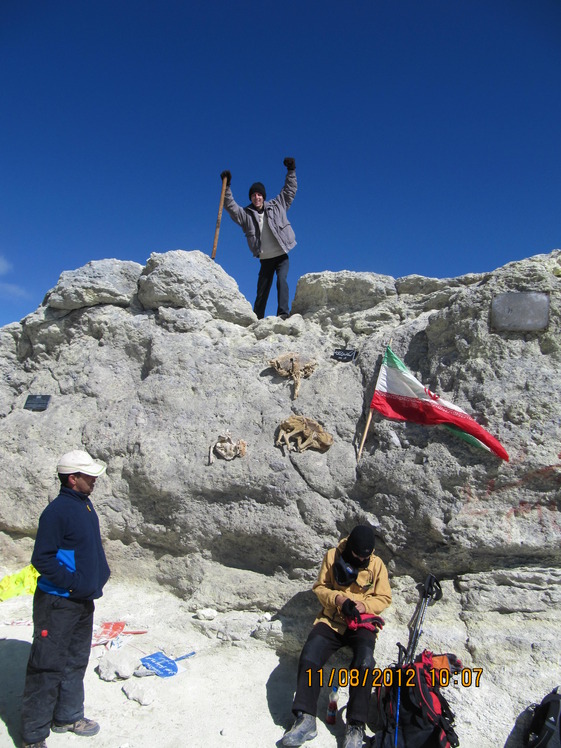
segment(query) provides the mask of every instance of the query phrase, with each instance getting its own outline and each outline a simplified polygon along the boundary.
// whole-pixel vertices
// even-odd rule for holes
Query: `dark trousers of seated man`
[[[287,253],[279,256],[267,259],[261,260],[257,286],[257,294],[254,306],[254,311],[258,319],[263,319],[265,315],[265,311],[268,299],[275,273],[277,274],[277,297],[278,301],[277,310],[277,316],[282,315],[289,315],[289,290],[287,281],[287,277],[289,268],[289,258]]]
[[[366,723],[368,714],[372,685],[371,669],[375,666],[373,653],[376,640],[376,633],[362,627],[354,631],[347,629],[342,636],[324,623],[318,623],[312,629],[302,650],[299,661],[296,692],[292,708],[293,713],[300,711],[316,716],[318,699],[321,691],[322,681],[318,672],[333,654],[343,647],[348,646],[352,649],[353,655],[348,674],[348,682],[351,683],[351,670],[357,669],[358,674],[358,685],[349,685],[349,698],[347,706],[347,722],[352,721]],[[333,685],[339,685],[339,679],[336,674],[333,680]],[[327,683],[329,678],[322,680]]]
[[[52,721],[61,724],[72,724],[84,717],[84,678],[91,650],[94,607],[93,601],[80,601],[45,593],[37,588],[33,602],[33,641],[27,667],[22,707],[22,732],[24,742],[28,744],[40,742],[48,737]]]

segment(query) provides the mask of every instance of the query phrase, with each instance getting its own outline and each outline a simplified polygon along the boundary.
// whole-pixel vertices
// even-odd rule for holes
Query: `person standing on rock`
[[[24,747],[46,748],[46,739],[51,731],[58,733],[70,732],[82,736],[96,736],[100,728],[97,722],[84,717],[84,677],[91,649],[94,607],[94,599],[101,597],[103,587],[111,574],[102,545],[98,518],[90,498],[97,478],[107,469],[84,451],[75,450],[63,455],[58,462],[57,471],[61,486],[59,495],[44,509],[40,517],[31,563],[40,574],[33,602],[33,640],[27,667],[22,707],[22,730]]]
[[[260,267],[254,311],[258,319],[264,319],[266,306],[275,273],[277,277],[277,316],[286,319],[289,315],[289,290],[287,279],[289,264],[288,252],[296,245],[295,235],[286,213],[296,195],[297,183],[294,158],[286,157],[283,162],[287,169],[285,183],[279,195],[270,201],[266,201],[266,191],[264,185],[260,182],[253,183],[249,190],[250,205],[242,207],[235,202],[230,186],[231,182],[231,174],[227,169],[221,173],[221,179],[226,178],[226,186],[224,206],[234,222],[242,227],[249,247],[254,256],[260,260]]]
[[[297,685],[292,710],[296,718],[292,728],[282,737],[283,746],[299,746],[317,736],[316,721],[317,704],[323,680],[322,668],[331,656],[344,646],[349,646],[353,653],[347,680],[350,685],[344,748],[362,748],[372,686],[373,655],[377,634],[384,622],[379,615],[392,601],[386,566],[374,553],[375,539],[372,527],[358,524],[337,546],[327,551],[317,580],[312,588],[323,607],[314,624],[300,655],[297,677]],[[336,671],[331,684],[339,686],[338,675]],[[324,678],[327,684],[330,678]]]

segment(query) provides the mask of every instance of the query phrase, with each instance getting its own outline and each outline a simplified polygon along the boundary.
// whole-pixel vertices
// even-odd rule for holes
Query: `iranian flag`
[[[409,421],[424,425],[443,425],[458,436],[475,445],[489,450],[508,462],[508,454],[500,442],[483,428],[462,409],[432,392],[414,377],[404,364],[388,346],[385,352],[370,408],[379,412],[386,417],[404,421]]]

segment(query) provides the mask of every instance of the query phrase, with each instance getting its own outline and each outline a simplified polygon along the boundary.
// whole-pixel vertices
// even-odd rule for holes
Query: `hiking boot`
[[[316,722],[316,718],[309,714],[302,712],[297,712],[297,718],[292,727],[282,738],[282,745],[292,747],[296,747],[301,746],[306,741],[311,740],[317,736]]]
[[[23,744],[23,748],[47,748],[47,744],[45,739],[41,741],[33,743],[25,743]]]
[[[51,726],[52,731],[56,733],[72,732],[77,735],[82,736],[94,736],[100,732],[100,725],[94,721],[84,717],[74,723],[60,724],[53,723]]]
[[[365,733],[365,729],[363,723],[348,723],[346,729],[345,738],[343,748],[362,748]]]

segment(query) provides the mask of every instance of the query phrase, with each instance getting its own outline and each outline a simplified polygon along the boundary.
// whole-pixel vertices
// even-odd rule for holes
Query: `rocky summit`
[[[153,253],[145,265],[108,258],[65,273],[33,314],[0,330],[0,444],[1,448],[0,543],[5,573],[28,563],[39,513],[57,493],[56,460],[64,452],[80,447],[107,463],[107,475],[98,481],[94,495],[113,577],[141,581],[147,577],[175,591],[190,608],[247,613],[253,635],[286,654],[298,653],[318,605],[310,590],[323,554],[357,523],[372,523],[377,533],[377,551],[390,570],[394,596],[376,652],[378,666],[385,667],[397,659],[396,641],[407,642],[407,626],[419,598],[416,587],[431,572],[441,580],[444,597],[427,610],[419,647],[456,653],[465,667],[483,669],[479,684],[466,680],[447,690],[463,748],[518,747],[529,707],[560,682],[559,635],[561,628],[561,249],[512,263],[491,272],[446,279],[342,271],[307,274],[299,279],[290,317],[258,320],[234,280],[201,251]],[[390,341],[394,352],[426,387],[466,411],[503,444],[510,458],[508,462],[464,442],[445,429],[387,420],[374,412],[361,458],[357,458],[384,349]],[[287,433],[287,422],[310,447],[298,452],[278,437]]]

